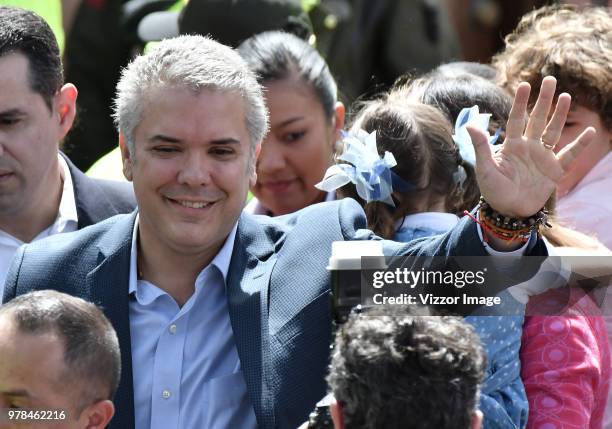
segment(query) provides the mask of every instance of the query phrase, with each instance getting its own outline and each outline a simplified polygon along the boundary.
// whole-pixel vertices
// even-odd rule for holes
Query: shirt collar
[[[448,230],[455,226],[460,219],[455,214],[440,212],[423,212],[421,213],[417,213],[406,216],[396,222],[396,229],[400,228],[429,228],[444,231]]]
[[[66,162],[61,155],[58,154],[58,158],[60,167],[60,172],[63,179],[63,188],[56,223],[58,232],[62,231],[68,222],[74,222],[78,223],[78,218],[73,183],[69,168]]]
[[[220,250],[210,263],[215,266],[221,273],[223,277],[224,283],[226,283],[228,273],[232,255],[238,223],[237,220],[232,229]]]
[[[227,277],[231,260],[238,223],[237,220],[221,248],[209,265],[215,266],[219,271],[223,278],[224,284],[226,284]],[[129,294],[135,293],[137,288],[137,283],[138,279],[137,274],[137,243],[139,219],[139,214],[137,214],[134,226],[132,237],[130,263]],[[202,273],[202,271],[198,276],[199,279]],[[205,267],[201,270],[204,271]]]

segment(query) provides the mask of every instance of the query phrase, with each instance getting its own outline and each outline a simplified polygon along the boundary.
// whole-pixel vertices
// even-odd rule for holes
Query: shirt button
[[[170,398],[171,394],[172,393],[168,390],[163,390],[162,394],[162,398],[166,399]]]
[[[169,330],[170,334],[175,334],[177,330],[177,328],[176,324],[173,324],[169,326]]]

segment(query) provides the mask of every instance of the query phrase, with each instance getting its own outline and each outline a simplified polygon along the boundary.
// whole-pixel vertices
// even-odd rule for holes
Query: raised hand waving
[[[549,116],[555,93],[556,81],[554,77],[548,76],[543,80],[538,98],[532,111],[528,116],[527,108],[531,87],[525,81],[518,86],[506,128],[506,138],[503,145],[498,151],[494,152],[485,135],[478,128],[467,126],[476,154],[476,174],[482,195],[492,208],[498,212],[509,217],[520,218],[528,217],[540,210],[553,192],[563,174],[583,148],[591,142],[595,134],[594,128],[588,128],[573,142],[556,154],[552,151],[559,139],[571,104],[571,97],[566,93],[559,95],[553,114]]]

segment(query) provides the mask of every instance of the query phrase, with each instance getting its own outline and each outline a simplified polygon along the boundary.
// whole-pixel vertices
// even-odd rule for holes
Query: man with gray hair
[[[376,238],[366,228],[366,219],[360,206],[350,199],[313,206],[279,219],[241,213],[249,188],[256,180],[255,160],[268,125],[262,89],[246,64],[234,50],[202,36],[184,36],[160,42],[153,51],[135,59],[123,72],[118,88],[115,117],[119,127],[124,173],[133,183],[139,210],[133,214],[117,216],[88,229],[19,249],[7,278],[4,302],[33,289],[54,288],[100,304],[117,330],[122,352],[123,375],[116,397],[117,410],[111,428],[293,428],[301,424],[326,390],[325,376],[331,338],[328,261],[333,241]],[[485,135],[472,128],[479,160],[486,168],[486,180],[479,185],[489,205],[514,217],[529,217],[542,207],[554,187],[555,176],[573,152],[556,156],[541,147],[539,128],[530,129],[528,137],[516,126],[511,129],[507,156],[496,162],[482,151],[490,150]],[[467,218],[447,235],[410,245],[383,241],[384,254],[458,255],[487,255],[476,224]],[[527,116],[522,102],[530,91],[525,86],[519,91],[512,119],[516,125]],[[546,82],[537,116],[550,108],[555,83]],[[485,231],[491,245],[501,250],[518,249],[523,243],[496,240]],[[543,243],[535,237],[523,251],[545,255]],[[555,126],[564,119],[557,110],[550,121]],[[518,192],[522,182],[534,185]],[[537,168],[542,164],[550,166],[544,172]]]
[[[46,428],[103,429],[114,415],[113,396],[119,383],[121,358],[117,336],[110,322],[96,306],[81,299],[54,291],[44,290],[29,293],[21,296],[0,308],[0,428],[27,427]]]

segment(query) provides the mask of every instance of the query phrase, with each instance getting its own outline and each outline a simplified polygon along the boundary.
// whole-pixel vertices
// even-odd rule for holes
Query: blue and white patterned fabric
[[[528,412],[528,404],[524,387],[520,375],[520,364],[519,355],[525,306],[511,296],[507,290],[500,294],[504,306],[503,310],[497,307],[483,307],[473,316],[469,316],[464,319],[472,325],[479,336],[487,354],[487,368],[481,393],[480,408],[484,415],[483,428],[488,429],[525,428],[527,422]],[[393,238],[394,241],[407,242],[415,239],[447,233],[460,219],[452,213],[427,212],[410,215],[399,221],[396,226],[397,230]],[[503,311],[503,317],[498,314]]]

